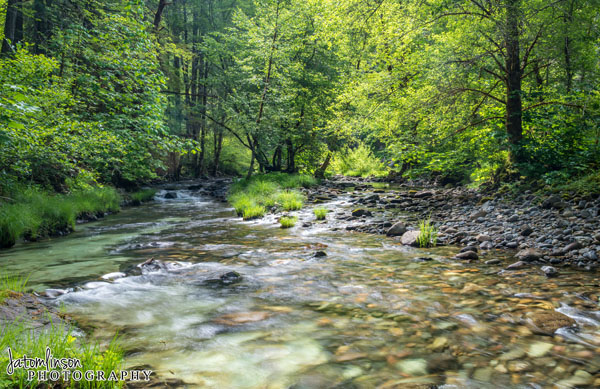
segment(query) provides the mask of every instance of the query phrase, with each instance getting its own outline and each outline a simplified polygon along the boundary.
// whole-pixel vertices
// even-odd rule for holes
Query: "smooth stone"
[[[415,376],[426,375],[427,373],[427,361],[424,359],[411,359],[407,360],[403,360],[396,363],[396,367],[404,373]]]
[[[455,258],[465,260],[475,260],[479,259],[479,257],[477,253],[473,251],[465,251],[467,252],[458,253],[455,257]]]
[[[542,357],[548,353],[554,346],[552,343],[542,342],[536,342],[531,345],[527,353],[528,356],[532,358],[537,358]]]
[[[493,369],[488,367],[486,368],[477,368],[473,374],[473,379],[484,382],[489,382],[491,379],[493,373]]]
[[[542,255],[540,252],[534,249],[530,248],[519,251],[516,255],[516,257],[521,261],[532,262],[538,260]]]
[[[407,230],[406,225],[402,222],[397,222],[391,227],[389,229],[386,234],[388,236],[402,236]]]
[[[521,358],[525,356],[526,352],[522,349],[518,348],[519,349],[514,349],[508,352],[501,355],[498,359],[501,361],[509,361]]]
[[[101,278],[105,280],[112,280],[125,277],[126,275],[125,273],[121,272],[114,272],[103,275]]]
[[[572,377],[564,380],[558,381],[555,385],[560,388],[570,388],[580,386],[585,386],[589,385],[593,382],[594,378],[591,374],[583,370],[577,370]]]
[[[548,278],[549,276],[549,278],[558,276],[558,272],[557,269],[551,266],[543,266],[541,269]]]
[[[403,234],[401,238],[401,242],[403,245],[407,245],[411,246],[418,247],[419,245],[417,240],[420,234],[420,231],[412,230],[411,231],[407,231]]]

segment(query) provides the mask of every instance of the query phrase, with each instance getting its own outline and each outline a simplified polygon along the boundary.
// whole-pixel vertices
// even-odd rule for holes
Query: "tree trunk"
[[[220,158],[222,147],[223,133],[222,129],[216,130],[215,128],[214,135],[214,158],[213,162],[212,175],[216,177],[218,173],[219,169]]]
[[[6,13],[4,29],[4,37],[2,44],[1,53],[6,54],[12,52],[14,47],[19,40],[18,39],[19,34],[18,29],[19,20],[21,20],[21,33],[22,31],[22,17],[20,7],[20,0],[7,0],[6,10],[7,9]]]
[[[321,166],[315,171],[315,178],[320,179],[324,179],[325,177],[325,173],[331,161],[332,154],[333,153],[329,152],[325,160]]]
[[[521,85],[522,71],[520,61],[519,25],[520,19],[520,0],[507,0],[506,33],[505,41],[506,49],[506,68],[507,72],[506,87],[506,129],[510,143],[512,147],[511,154],[512,161],[518,161],[521,157],[518,146],[523,137],[522,132],[522,112]]]
[[[565,24],[564,49],[565,67],[566,89],[567,93],[570,93],[572,89],[573,73],[572,63],[571,58],[571,41],[569,35],[569,30],[571,25],[573,21],[573,15],[574,1],[569,2],[569,8],[565,15]]]
[[[287,163],[286,172],[290,173],[294,173],[296,169],[295,162],[295,155],[296,151],[294,148],[293,143],[289,137],[286,141],[287,155]]]

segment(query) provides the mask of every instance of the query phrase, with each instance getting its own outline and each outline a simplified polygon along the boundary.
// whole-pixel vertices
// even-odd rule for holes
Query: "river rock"
[[[407,231],[403,234],[401,238],[401,242],[403,245],[407,245],[416,247],[420,246],[417,240],[420,235],[420,231],[412,230],[411,231]]]
[[[541,205],[543,207],[541,208],[548,209],[553,208],[554,204],[556,204],[562,202],[562,200],[560,196],[556,195],[552,195],[544,200]]]
[[[476,240],[479,242],[486,242],[491,240],[491,237],[488,235],[484,234],[480,234],[476,236]]]
[[[103,275],[101,278],[105,280],[112,280],[125,277],[126,275],[125,273],[121,272],[114,272]]]
[[[528,225],[524,225],[526,226],[523,226],[520,232],[520,235],[526,237],[532,234],[534,231],[532,227]]]
[[[326,257],[327,255],[327,253],[323,251],[319,251],[315,252],[314,256],[315,258]]]
[[[528,266],[529,265],[525,262],[523,261],[519,261],[514,263],[513,263],[508,266],[507,266],[505,270],[517,270],[522,269]]]
[[[370,211],[360,208],[359,208],[352,211],[352,216],[356,217],[367,216],[372,216],[372,214]]]
[[[459,368],[459,364],[456,358],[452,355],[448,353],[438,353],[432,355],[427,362],[427,371],[434,373],[449,371],[457,370]]]
[[[397,363],[396,366],[399,370],[406,374],[414,376],[419,376],[427,374],[427,361],[423,359],[409,359],[407,360],[403,360]]]
[[[562,251],[563,253],[567,253],[574,250],[578,250],[584,247],[583,246],[580,242],[575,242],[571,243],[565,247],[564,247]]]
[[[386,234],[388,236],[402,236],[407,230],[406,225],[402,222],[397,222],[390,228],[389,229]]]
[[[479,259],[478,255],[476,252],[472,251],[467,251],[459,253],[455,256],[455,258],[465,260],[475,260]]]
[[[478,252],[478,250],[477,246],[473,246],[469,245],[461,249],[460,252],[461,253],[469,251]]]
[[[164,196],[165,199],[174,199],[178,198],[178,194],[175,192],[166,192]]]
[[[594,379],[594,378],[591,374],[583,370],[577,370],[572,377],[564,380],[559,381],[556,383],[556,387],[563,388],[570,388],[591,385]]]
[[[266,319],[271,316],[271,312],[261,311],[255,311],[251,312],[243,312],[227,314],[221,316],[213,320],[213,321],[217,323],[231,326],[239,325],[261,321]]]
[[[557,269],[552,266],[543,266],[541,269],[548,278],[549,276],[549,278],[558,276],[558,272]]]
[[[540,252],[534,249],[530,248],[519,251],[516,255],[516,256],[520,261],[531,262],[538,260],[541,256],[542,256]]]
[[[234,271],[230,271],[221,275],[217,278],[211,278],[204,281],[205,284],[216,286],[225,286],[233,284],[242,281],[242,277],[239,273]]]
[[[531,312],[526,315],[526,325],[535,333],[543,335],[548,335],[552,336],[559,328],[566,327],[571,327],[576,325],[575,320],[561,313],[554,311],[540,311],[536,312]]]
[[[532,358],[537,358],[542,357],[548,353],[554,346],[554,344],[545,342],[536,342],[531,345],[527,353],[528,356]]]

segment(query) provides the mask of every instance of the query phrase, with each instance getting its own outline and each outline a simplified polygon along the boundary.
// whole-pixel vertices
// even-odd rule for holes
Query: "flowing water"
[[[125,349],[127,367],[150,366],[159,376],[183,381],[191,387],[224,388],[338,388],[409,387],[420,384],[450,387],[547,387],[554,383],[564,387],[595,383],[600,369],[600,340],[597,281],[592,274],[562,270],[559,278],[547,279],[535,268],[497,275],[510,258],[501,253],[491,254],[484,259],[501,258],[501,265],[467,264],[450,259],[458,248],[417,249],[404,247],[392,238],[331,230],[330,224],[315,223],[310,208],[296,213],[301,219],[294,229],[281,230],[272,215],[260,221],[242,222],[226,204],[180,189],[178,199],[156,201],[80,227],[68,237],[17,246],[0,254],[2,270],[30,276],[30,285],[39,292],[49,288],[75,288],[50,302],[61,305],[84,326],[94,327],[93,337],[106,342],[118,331]],[[535,335],[520,320],[527,312],[555,309],[577,320],[578,329],[563,329],[554,337]],[[151,257],[169,264],[160,270],[141,269],[135,266]],[[243,277],[235,283],[206,282],[233,270]],[[324,205],[333,211],[351,206],[344,197]],[[103,274],[120,271],[128,276],[111,281],[100,279]],[[316,250],[326,252],[327,256],[315,257]],[[312,227],[301,227],[304,221],[313,221]]]

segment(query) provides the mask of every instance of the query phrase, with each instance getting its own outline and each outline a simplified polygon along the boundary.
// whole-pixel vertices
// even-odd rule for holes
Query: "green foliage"
[[[383,176],[387,174],[387,170],[384,166],[372,153],[366,145],[360,144],[354,148],[347,147],[336,153],[331,164],[331,167],[335,173],[348,176],[358,176],[362,177],[377,176]]]
[[[325,220],[328,212],[328,210],[324,208],[315,208],[313,211],[317,220]]]
[[[253,217],[262,217],[266,211],[266,207],[275,207],[283,209],[287,211],[301,209],[304,204],[304,196],[299,192],[292,188],[309,187],[317,184],[317,180],[310,176],[298,175],[292,175],[281,173],[270,173],[262,175],[255,175],[248,179],[242,179],[232,184],[228,200],[235,209],[237,214],[246,218],[246,210],[250,209],[249,214]]]
[[[580,195],[600,194],[600,172],[596,171],[577,178],[569,179],[568,174],[554,175],[552,183],[557,191],[570,192]]]
[[[74,229],[76,218],[84,216],[90,216],[106,212],[115,212],[119,210],[120,196],[114,188],[95,188],[84,191],[80,191],[67,195],[54,195],[31,187],[14,194],[11,203],[0,204],[0,247],[11,247],[21,236],[30,239],[36,239],[48,236],[60,231]]]
[[[15,323],[6,324],[0,336],[0,349],[5,350],[11,348],[13,359],[20,358],[24,355],[43,358],[46,354],[46,348],[49,347],[52,352],[54,358],[75,358],[81,360],[82,368],[75,368],[83,373],[88,370],[97,371],[104,371],[106,378],[113,371],[120,371],[123,363],[123,353],[115,337],[104,350],[96,343],[89,343],[84,339],[78,339],[72,335],[72,329],[62,325],[51,324],[50,328],[37,333],[28,327],[26,323]],[[37,377],[32,381],[27,381],[27,369],[15,369],[13,375],[8,375],[6,369],[1,369],[0,374],[0,387],[35,387],[45,385],[37,381]],[[124,382],[96,381],[88,381],[82,380],[78,383],[71,381],[67,383],[63,383],[65,388],[92,388],[96,389],[122,387]],[[8,354],[3,352],[0,356],[0,364],[7,367],[8,361]]]
[[[144,202],[152,201],[153,200],[156,193],[155,189],[148,188],[150,189],[143,189],[129,194],[129,197],[134,205],[138,205]]]
[[[266,208],[264,206],[260,205],[251,204],[243,209],[243,215],[242,215],[244,220],[249,220],[263,217],[266,212]]]
[[[300,192],[286,190],[278,193],[275,197],[276,199],[276,204],[280,205],[283,210],[288,211],[298,210],[302,208],[304,204],[303,201],[304,197]]]
[[[285,229],[294,227],[298,219],[297,217],[285,217],[285,216],[280,218],[280,222],[281,228],[283,228]]]
[[[428,219],[419,221],[419,229],[420,233],[417,238],[417,242],[421,248],[431,247],[435,247],[437,243],[437,239],[438,231],[436,227],[432,224],[430,219]]]

